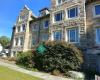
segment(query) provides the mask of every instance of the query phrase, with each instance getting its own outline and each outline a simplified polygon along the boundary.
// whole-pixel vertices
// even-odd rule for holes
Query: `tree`
[[[10,38],[9,38],[6,36],[1,36],[0,39],[0,44],[4,47],[8,46],[9,44],[10,46]]]

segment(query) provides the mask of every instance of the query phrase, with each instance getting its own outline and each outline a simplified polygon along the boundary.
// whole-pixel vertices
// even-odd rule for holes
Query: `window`
[[[75,28],[67,30],[67,34],[68,42],[78,42],[79,37],[78,39],[79,33],[77,28]]]
[[[49,26],[49,21],[47,19],[44,23],[44,28],[48,28]]]
[[[97,28],[96,29],[96,43],[100,43],[100,27],[99,27]]]
[[[96,5],[95,8],[94,12],[95,10],[95,16],[96,16],[100,15],[100,5]]]
[[[62,16],[63,16],[62,12],[59,12],[54,15],[55,17],[54,16],[55,19],[53,20],[58,21],[62,21]]]
[[[20,45],[23,45],[23,37],[20,37]]]
[[[42,34],[42,41],[47,41],[49,37],[48,34],[44,34],[43,36]]]
[[[57,5],[60,5],[62,2],[62,0],[57,0]]]
[[[18,44],[18,38],[15,38],[15,46],[19,45]]]
[[[22,24],[22,31],[25,31],[25,24]]]
[[[66,2],[67,1],[69,0],[57,0],[57,5],[59,5]]]
[[[59,41],[61,40],[62,36],[62,35],[61,31],[55,31],[54,33],[53,31],[54,40]]]
[[[74,18],[78,17],[78,7],[73,8],[69,9],[68,10],[68,18]]]
[[[32,45],[35,45],[35,41],[36,40],[32,39]]]
[[[17,30],[19,33],[21,29],[20,30],[20,26],[19,27],[18,25]]]
[[[33,27],[34,28],[31,30],[36,31],[38,30],[38,28],[37,24],[34,24]]]

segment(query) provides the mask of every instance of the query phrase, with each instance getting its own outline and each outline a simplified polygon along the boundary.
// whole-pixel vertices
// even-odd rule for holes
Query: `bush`
[[[57,42],[53,41],[55,42],[50,41],[52,42],[47,42],[43,43],[43,44],[46,49],[43,53],[38,53],[40,52],[36,51],[35,60],[35,64],[36,62],[35,66],[39,69],[47,72],[51,72],[55,70],[60,70],[58,71],[63,72],[65,73],[69,71],[70,70],[75,70],[79,69],[81,64],[82,64],[83,60],[82,53],[78,48],[71,44],[64,42]]]
[[[33,56],[32,51],[28,51],[26,52],[22,52],[17,54],[16,61],[17,64],[28,68],[33,68],[34,66],[34,60],[33,62],[34,54]]]

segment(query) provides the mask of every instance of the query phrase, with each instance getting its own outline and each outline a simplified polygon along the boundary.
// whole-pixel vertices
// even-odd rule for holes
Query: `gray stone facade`
[[[94,6],[96,5],[100,5],[100,0],[67,0],[59,5],[57,4],[57,0],[51,0],[51,9],[49,10],[46,8],[40,10],[40,14],[42,14],[38,17],[32,15],[32,11],[29,9],[27,7],[22,10],[19,16],[19,17],[22,15],[26,15],[28,16],[26,20],[20,22],[18,17],[18,21],[17,21],[14,29],[13,30],[12,41],[12,45],[11,52],[17,52],[24,51],[22,52],[33,49],[35,46],[43,41],[52,40],[54,40],[54,32],[59,31],[61,31],[61,41],[65,41],[76,45],[83,50],[85,57],[85,68],[90,68],[95,70],[99,70],[100,73],[100,61],[99,57],[100,51],[100,44],[97,44],[96,39],[96,28],[100,27],[100,16],[94,16]],[[70,42],[69,38],[71,35],[68,37],[69,34],[71,29],[75,29],[77,31],[74,33],[79,35],[74,37],[78,38],[74,41],[76,42]],[[16,43],[14,43],[14,38],[22,36],[23,36],[23,45],[21,46],[12,46]],[[69,14],[70,9],[75,8],[73,7],[77,7],[78,10],[77,17],[73,18],[69,18]],[[24,32],[16,33],[16,28],[22,24],[24,23],[26,26],[26,28]],[[62,17],[61,15],[62,20],[60,21],[55,21],[55,14],[59,13],[57,12],[62,12]],[[45,27],[44,23],[47,19],[49,21],[48,26],[49,27]],[[76,8],[75,9],[76,11]]]

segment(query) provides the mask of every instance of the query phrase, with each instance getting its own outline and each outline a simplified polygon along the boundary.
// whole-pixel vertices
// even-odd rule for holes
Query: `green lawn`
[[[0,66],[0,80],[42,80],[42,79],[31,76],[26,74],[15,71],[3,66]]]

